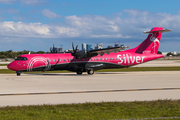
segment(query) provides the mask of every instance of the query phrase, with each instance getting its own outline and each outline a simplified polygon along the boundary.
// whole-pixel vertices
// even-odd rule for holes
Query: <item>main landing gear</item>
[[[87,72],[89,75],[93,75],[94,74],[94,70],[92,69],[88,69]]]
[[[21,75],[21,71],[16,71],[18,77],[19,76]]]
[[[80,71],[75,72],[78,74],[76,75],[82,75],[82,73],[84,72]]]
[[[93,75],[94,74],[94,70],[92,69],[88,69],[87,71],[88,75]],[[77,75],[82,75],[83,71],[77,71],[77,73],[76,71]]]

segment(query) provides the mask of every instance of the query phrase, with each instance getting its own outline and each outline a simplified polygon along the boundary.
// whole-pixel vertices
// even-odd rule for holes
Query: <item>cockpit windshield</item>
[[[29,59],[25,58],[27,57],[18,57],[14,60],[24,60],[24,61]]]

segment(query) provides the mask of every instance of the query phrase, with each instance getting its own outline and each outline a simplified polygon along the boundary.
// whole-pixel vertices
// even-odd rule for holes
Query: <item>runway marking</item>
[[[158,90],[179,90],[180,88],[155,88],[153,89],[132,89],[122,90],[124,89],[120,90],[107,90],[93,91],[82,91],[68,92],[51,92],[37,93],[22,93],[8,94],[0,94],[0,96],[8,96],[23,95],[38,95],[53,94],[68,94],[83,93],[92,93],[107,92],[119,92],[134,91],[151,91],[155,90],[153,91]]]

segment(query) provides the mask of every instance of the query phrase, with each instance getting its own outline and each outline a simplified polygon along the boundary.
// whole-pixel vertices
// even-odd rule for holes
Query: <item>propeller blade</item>
[[[74,45],[72,41],[72,46],[74,52]]]
[[[72,56],[76,56],[77,58],[77,52],[78,48],[77,50],[78,46],[78,44],[75,49],[74,45],[72,41],[72,46],[73,50],[71,54]]]
[[[75,50],[77,51],[78,45],[77,45]]]

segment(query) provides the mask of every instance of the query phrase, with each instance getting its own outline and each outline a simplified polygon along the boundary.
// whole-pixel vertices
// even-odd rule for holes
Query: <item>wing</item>
[[[92,50],[88,51],[89,53],[94,54],[96,53],[102,56],[105,54],[103,53],[110,54],[112,52],[116,53],[122,51],[127,48],[130,48],[127,46],[122,46],[118,47],[106,48],[102,49]]]
[[[106,48],[93,50],[85,51],[76,51],[76,52],[71,54],[71,55],[76,57],[77,58],[81,59],[82,58],[88,58],[93,57],[98,55],[98,54],[102,56],[105,54],[103,53],[110,54],[112,52],[116,53],[122,51],[127,48],[129,48],[129,46],[122,46],[118,47]]]

